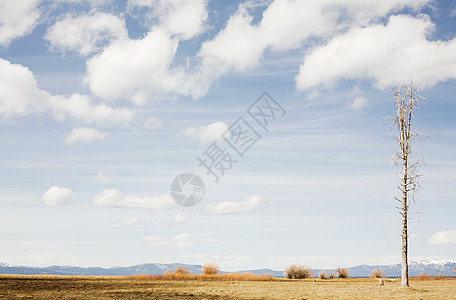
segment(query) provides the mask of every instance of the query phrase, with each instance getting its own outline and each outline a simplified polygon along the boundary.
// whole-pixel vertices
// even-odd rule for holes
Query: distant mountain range
[[[422,273],[432,276],[436,276],[441,274],[445,276],[456,276],[452,269],[456,267],[456,261],[429,261],[424,260],[417,262],[409,262],[409,276],[416,276]],[[351,277],[367,277],[371,274],[373,270],[378,269],[382,271],[384,276],[391,277],[401,277],[401,264],[392,264],[390,265],[378,265],[374,266],[368,265],[361,265],[348,268],[350,278]],[[319,272],[324,270],[312,270],[315,276],[318,276]],[[334,270],[326,270],[330,272]]]
[[[174,270],[178,267],[182,266],[187,267],[190,273],[201,273],[202,265],[190,265],[177,263],[167,264],[154,263],[144,264],[126,267],[114,267],[110,268],[92,267],[55,266],[43,267],[18,266],[0,263],[0,274],[27,274],[78,275],[113,275],[126,276],[140,274],[160,275],[169,270]],[[445,276],[456,276],[452,269],[456,267],[456,261],[421,261],[419,262],[411,262],[409,265],[409,276],[416,276],[422,273],[433,276],[441,274]],[[361,265],[348,268],[350,277],[368,277],[371,272],[377,268],[383,271],[384,275],[390,277],[400,277],[401,271],[401,264],[393,264],[391,265],[378,265],[374,266],[368,265]],[[277,271],[269,269],[257,269],[255,270],[249,270],[237,271],[240,273],[250,272],[256,274],[264,274],[271,275],[275,277],[283,277],[283,271]],[[316,276],[322,271],[332,272],[335,269],[312,269],[313,274]]]

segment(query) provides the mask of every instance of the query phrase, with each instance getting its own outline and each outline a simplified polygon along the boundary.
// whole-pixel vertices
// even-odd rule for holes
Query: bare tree
[[[401,234],[402,240],[402,246],[401,250],[402,256],[402,270],[401,275],[402,283],[402,287],[409,287],[408,272],[408,217],[410,202],[413,198],[413,193],[419,187],[417,180],[419,176],[416,171],[419,161],[410,163],[411,145],[414,138],[422,134],[412,131],[411,122],[413,118],[413,111],[419,108],[423,98],[417,94],[418,87],[414,86],[413,81],[405,87],[397,86],[393,89],[396,102],[395,114],[392,118],[397,128],[398,132],[396,138],[400,149],[395,156],[397,166],[401,168],[401,185],[398,187],[401,192],[401,199],[396,197],[396,200],[402,204],[399,208],[402,219],[402,230]]]

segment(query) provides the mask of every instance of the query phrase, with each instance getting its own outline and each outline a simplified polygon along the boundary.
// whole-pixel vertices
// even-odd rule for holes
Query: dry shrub
[[[329,274],[329,278],[332,279],[334,279],[336,277],[334,272],[330,272]]]
[[[440,275],[435,276],[434,279],[437,280],[444,280],[447,278],[442,274],[438,274]]]
[[[344,268],[339,267],[336,269],[337,275],[337,277],[340,278],[348,278],[348,270]]]
[[[178,266],[180,267],[177,267],[174,273],[176,274],[180,274],[185,275],[190,273],[187,267],[183,266]]]
[[[373,270],[371,274],[368,276],[371,278],[382,278],[384,277],[382,271],[380,269],[376,269],[374,270]]]
[[[453,267],[452,271],[456,273],[456,267]]]
[[[310,278],[314,277],[312,272],[310,268],[303,265],[301,266],[295,265],[291,265],[285,270],[285,274],[286,278],[291,279],[297,279]]]
[[[219,270],[219,268],[217,264],[213,263],[206,263],[202,268],[202,273],[206,275],[213,275],[218,274]]]
[[[327,279],[326,272],[327,271],[323,271],[319,273],[319,275],[320,279]]]
[[[418,276],[414,277],[414,279],[419,280],[428,280],[432,279],[432,277],[424,273],[420,273]]]

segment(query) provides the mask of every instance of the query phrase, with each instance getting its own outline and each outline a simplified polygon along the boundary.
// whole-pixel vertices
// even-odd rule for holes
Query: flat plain
[[[452,278],[441,280],[411,280],[409,289],[401,289],[400,280],[390,281],[385,281],[385,286],[379,286],[378,279],[361,278],[345,279],[305,279],[297,280],[277,279],[270,281],[214,281],[192,280],[140,280],[129,277],[101,276],[63,276],[41,275],[0,275],[0,299],[7,299],[415,299],[456,299],[456,280]]]

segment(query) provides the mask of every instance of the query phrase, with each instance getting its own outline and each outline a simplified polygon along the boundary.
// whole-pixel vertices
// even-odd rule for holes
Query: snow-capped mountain
[[[441,274],[445,276],[456,276],[456,273],[451,270],[456,267],[456,260],[423,260],[416,262],[413,261],[409,263],[409,276],[416,276],[422,273],[432,276],[436,276]],[[350,278],[351,277],[368,277],[374,269],[380,269],[386,277],[401,277],[401,264],[392,264],[390,265],[361,265],[348,268]],[[313,270],[314,275],[318,275],[319,272],[324,270]]]
[[[43,274],[66,275],[116,275],[125,276],[139,274],[143,274],[158,275],[163,274],[169,270],[174,270],[178,267],[183,266],[187,267],[190,272],[196,274],[201,273],[202,265],[189,265],[176,263],[170,264],[151,263],[125,267],[114,267],[110,268],[92,267],[57,266],[41,267],[19,266],[10,265],[5,263],[0,263],[0,274]],[[416,276],[422,273],[432,276],[436,276],[440,274],[447,276],[456,276],[452,269],[456,267],[456,260],[424,260],[417,262],[411,262],[409,265],[409,276]],[[391,265],[361,265],[347,268],[349,272],[349,277],[368,277],[374,269],[381,269],[384,275],[390,277],[400,277],[401,271],[401,264],[393,264]],[[268,269],[260,269],[256,270],[240,271],[240,273],[244,272],[248,272],[256,274],[266,274],[278,277],[283,277],[283,271],[279,271]],[[322,271],[330,272],[335,270],[329,269],[312,269],[313,274],[316,276]]]

